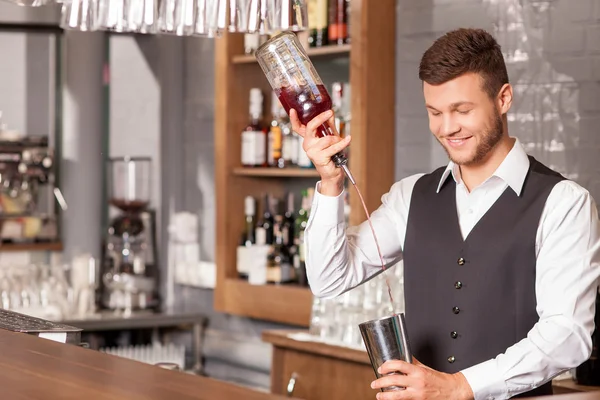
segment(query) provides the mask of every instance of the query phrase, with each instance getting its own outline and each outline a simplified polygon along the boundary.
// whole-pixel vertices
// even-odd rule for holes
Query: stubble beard
[[[451,161],[457,165],[470,166],[479,163],[484,160],[491,151],[500,141],[503,135],[503,123],[502,118],[499,113],[495,115],[490,129],[487,129],[481,137],[482,141],[478,144],[472,157],[466,160],[459,160],[454,158],[448,148],[439,140]]]

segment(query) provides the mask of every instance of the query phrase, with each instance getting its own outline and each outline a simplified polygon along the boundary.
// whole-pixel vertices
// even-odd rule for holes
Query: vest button
[[[455,357],[453,356],[449,356],[447,359],[448,362],[450,363],[454,363],[455,361]]]
[[[457,260],[458,265],[464,265],[465,263],[465,259],[461,257]]]
[[[452,308],[453,313],[455,314],[459,314],[460,310],[460,308],[456,306]]]
[[[456,331],[452,331],[450,334],[453,339],[456,339],[458,335]]]
[[[462,287],[462,282],[458,281],[456,282],[455,283],[455,288],[457,289],[461,289]]]

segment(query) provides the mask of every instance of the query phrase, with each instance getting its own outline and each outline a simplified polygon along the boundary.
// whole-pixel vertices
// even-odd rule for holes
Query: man
[[[406,318],[415,364],[392,360],[383,365],[381,373],[400,372],[375,380],[371,386],[377,389],[397,385],[407,389],[376,394],[378,399],[503,399],[519,395],[551,395],[551,379],[565,370],[578,366],[590,356],[595,302],[599,272],[600,230],[595,202],[585,189],[527,156],[519,140],[508,135],[507,114],[514,98],[501,51],[493,37],[483,30],[459,29],[440,37],[423,55],[419,72],[431,131],[450,157],[449,164],[430,173],[411,176],[394,184],[382,198],[382,204],[371,216],[387,266],[404,261]],[[382,270],[368,223],[345,230],[343,214],[343,172],[335,167],[329,157],[349,146],[350,138],[316,138],[314,129],[323,123],[332,124],[332,112],[325,112],[303,127],[294,112],[290,113],[294,129],[305,138],[304,148],[320,175],[306,232],[308,278],[314,295],[332,298],[370,279]]]

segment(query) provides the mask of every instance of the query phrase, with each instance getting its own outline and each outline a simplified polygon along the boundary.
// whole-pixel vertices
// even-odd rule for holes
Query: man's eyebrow
[[[469,101],[461,101],[453,103],[450,105],[451,109],[455,109],[461,106],[462,105],[474,105],[474,103]]]

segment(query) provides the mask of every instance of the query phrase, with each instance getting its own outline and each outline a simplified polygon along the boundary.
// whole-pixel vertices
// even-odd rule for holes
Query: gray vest
[[[449,176],[437,194],[436,190],[445,168],[441,168],[420,178],[416,183],[411,198],[404,249],[406,318],[411,349],[418,360],[439,371],[453,373],[495,357],[525,337],[538,320],[535,292],[536,266],[535,242],[538,225],[546,200],[555,184],[565,178],[530,157],[530,167],[519,197],[509,186],[474,227],[464,241],[462,237],[457,214],[454,180]],[[552,394],[549,383],[526,395]]]

